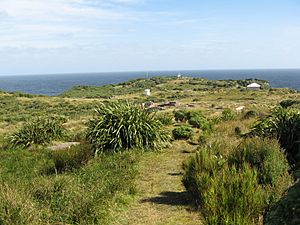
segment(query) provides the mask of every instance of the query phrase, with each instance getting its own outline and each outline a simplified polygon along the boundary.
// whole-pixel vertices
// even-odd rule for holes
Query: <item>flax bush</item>
[[[24,125],[16,132],[10,136],[10,143],[14,146],[19,146],[25,148],[29,147],[33,145],[44,145],[48,144],[52,141],[62,138],[64,134],[64,129],[62,125],[66,121],[62,118],[56,118],[52,117],[50,118],[38,118]]]
[[[276,109],[270,116],[266,118],[261,119],[255,126],[253,126],[251,130],[247,135],[248,136],[270,137],[274,137],[278,139],[281,147],[285,149],[289,162],[294,165],[300,162],[300,110],[294,109]]]
[[[96,116],[89,121],[87,132],[87,138],[93,146],[96,152],[103,151],[117,151],[122,149],[141,148],[158,149],[168,140],[168,136],[162,128],[161,122],[156,118],[154,114],[143,109],[140,105],[126,101],[118,101],[114,102],[102,103],[96,110]]]

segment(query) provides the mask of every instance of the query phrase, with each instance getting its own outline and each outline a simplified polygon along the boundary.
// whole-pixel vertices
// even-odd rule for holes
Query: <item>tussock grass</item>
[[[126,101],[117,101],[119,102],[103,103],[96,110],[96,115],[89,123],[87,133],[87,138],[94,147],[96,152],[103,151],[116,151],[124,149],[141,148],[158,149],[164,145],[168,140],[168,136],[164,131],[162,127],[162,123],[156,118],[154,114],[143,109],[141,105]]]
[[[17,146],[25,148],[27,148],[33,145],[45,145],[50,143],[51,141],[56,140],[63,137],[64,131],[64,127],[63,129],[62,125],[65,121],[64,119],[60,118],[38,118],[33,121],[26,124],[20,129],[16,132],[10,136],[10,142],[13,146]]]

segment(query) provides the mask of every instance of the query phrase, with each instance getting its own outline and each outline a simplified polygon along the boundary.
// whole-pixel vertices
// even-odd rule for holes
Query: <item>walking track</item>
[[[186,193],[181,181],[182,177],[182,163],[192,154],[188,153],[195,148],[182,141],[175,143],[169,148],[160,153],[146,153],[142,158],[140,168],[140,173],[137,182],[138,196],[127,211],[123,212],[115,224],[120,225],[187,225],[197,225],[202,224],[199,213],[192,208],[190,196]]]

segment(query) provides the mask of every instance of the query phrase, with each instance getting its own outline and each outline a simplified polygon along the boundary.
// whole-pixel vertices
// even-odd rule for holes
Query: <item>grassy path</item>
[[[144,224],[151,225],[163,225],[167,224],[178,225],[197,225],[202,224],[199,213],[193,210],[189,204],[189,197],[185,191],[181,181],[182,177],[182,162],[191,155],[187,152],[194,148],[184,142],[176,142],[168,149],[161,153],[147,153],[143,156],[140,167],[140,173],[137,185],[138,191],[138,195],[136,199],[126,212],[123,212],[116,224],[121,225],[133,224],[136,225]]]

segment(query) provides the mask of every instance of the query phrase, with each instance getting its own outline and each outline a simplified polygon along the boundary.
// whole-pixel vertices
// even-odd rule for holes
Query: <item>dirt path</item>
[[[182,177],[182,162],[191,155],[187,152],[192,150],[194,147],[189,145],[184,142],[177,142],[170,148],[161,153],[147,153],[142,159],[138,181],[137,185],[138,189],[138,197],[129,209],[120,216],[117,225],[139,225],[143,224],[152,225],[177,225],[197,225],[202,224],[199,213],[193,210],[189,204],[190,202],[189,197],[185,191],[181,181]]]

